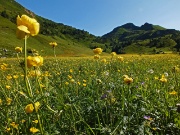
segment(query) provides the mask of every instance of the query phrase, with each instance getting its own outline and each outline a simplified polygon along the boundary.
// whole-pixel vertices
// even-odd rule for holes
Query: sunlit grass
[[[1,65],[0,106],[1,111],[0,116],[1,123],[0,130],[1,134],[29,134],[33,131],[38,131],[34,134],[40,134],[40,127],[44,134],[178,134],[180,125],[179,115],[176,104],[179,104],[179,55],[121,55],[125,60],[119,61],[116,54],[113,58],[110,56],[102,56],[97,61],[93,57],[69,57],[45,58],[43,66],[37,69],[35,73],[33,68],[28,69],[28,74],[29,82],[32,92],[32,98],[28,95],[24,81],[24,77],[22,68],[19,64],[17,59],[1,59],[0,64]],[[28,113],[25,109],[27,105],[36,103],[37,102],[41,103],[37,113],[34,109],[32,113]],[[134,82],[125,83],[124,74],[132,78]],[[167,82],[161,81],[162,78],[167,79]],[[41,128],[39,124],[41,122]]]

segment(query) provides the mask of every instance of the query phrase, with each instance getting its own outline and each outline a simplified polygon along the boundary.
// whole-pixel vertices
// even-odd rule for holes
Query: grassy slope
[[[88,42],[86,43],[77,42],[71,38],[63,36],[63,38],[59,37],[46,36],[41,34],[37,35],[39,36],[31,37],[29,37],[27,42],[29,50],[30,49],[36,49],[40,54],[49,56],[53,55],[53,49],[49,46],[49,42],[56,41],[58,44],[56,51],[57,56],[86,56],[93,55],[92,50],[87,47]],[[2,49],[5,48],[8,50],[8,54],[12,54],[14,52],[14,48],[17,46],[23,47],[23,40],[20,40],[16,38],[16,24],[13,23],[7,19],[0,16],[0,53],[3,54],[3,53]],[[0,12],[6,10],[7,13],[11,16],[16,16],[19,14],[27,14],[24,7],[23,7],[17,3],[11,0],[7,0],[6,2],[0,1]]]
[[[29,37],[27,42],[28,46],[28,48],[35,49],[40,52],[43,50],[43,55],[53,55],[53,49],[49,46],[49,42],[54,41],[55,41],[58,43],[58,47],[56,49],[56,54],[59,55],[79,56],[84,55],[82,56],[89,55],[93,55],[92,50],[84,46],[80,43],[76,43],[72,41],[69,39],[63,39],[58,37],[54,37],[46,36],[40,34],[37,36],[33,37]],[[23,40],[20,40],[16,38],[16,25],[12,23],[8,20],[0,16],[1,23],[0,30],[0,49],[2,54],[2,49],[5,48],[10,52],[13,53],[15,47],[18,46],[23,47]]]

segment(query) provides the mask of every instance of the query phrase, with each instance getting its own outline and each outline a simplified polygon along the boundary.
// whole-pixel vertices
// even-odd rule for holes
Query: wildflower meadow
[[[157,135],[180,135],[180,103],[179,99],[180,93],[180,69],[179,65],[180,61],[180,56],[176,54],[142,55],[118,55],[114,52],[106,56],[100,56],[103,50],[100,48],[93,49],[91,57],[57,57],[55,48],[58,44],[53,41],[47,44],[49,48],[54,50],[54,57],[49,57],[43,56],[37,52],[27,53],[28,38],[32,38],[38,34],[40,25],[36,20],[25,15],[17,16],[17,38],[21,39],[25,47],[16,47],[14,51],[16,52],[17,58],[0,59],[0,111],[0,134],[5,135],[28,135],[32,134],[43,135]]]

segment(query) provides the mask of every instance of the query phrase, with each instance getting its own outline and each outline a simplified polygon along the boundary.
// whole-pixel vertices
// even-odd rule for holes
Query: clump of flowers
[[[31,70],[28,75],[32,77],[33,76],[40,76],[41,74],[40,70]]]
[[[94,55],[94,59],[100,59],[100,55]]]
[[[32,113],[34,110],[35,108],[36,113],[40,107],[40,103],[39,102],[35,102],[37,103],[34,103],[34,106],[31,102],[31,104],[26,105],[25,110],[26,113]]]
[[[13,122],[10,124],[13,128],[18,129],[18,125],[20,125],[15,123],[15,122]]]
[[[120,61],[124,61],[124,57],[120,56],[116,58],[118,59],[116,60]]]
[[[1,70],[5,70],[4,71],[6,70],[8,65],[4,63],[0,65]]]
[[[6,98],[7,105],[10,105],[12,103],[12,99],[10,98]]]

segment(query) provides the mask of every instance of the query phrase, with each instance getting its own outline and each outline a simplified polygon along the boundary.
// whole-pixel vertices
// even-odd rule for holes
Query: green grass
[[[33,76],[32,74],[28,76],[29,81],[28,83],[32,92],[32,97],[28,93],[24,82],[23,71],[16,59],[1,59],[0,64],[2,69],[3,62],[8,64],[6,71],[1,69],[0,76],[1,76],[0,95],[0,106],[1,110],[0,117],[1,123],[0,130],[0,134],[31,134],[29,130],[31,127],[35,127],[40,131],[35,134],[88,134],[101,135],[126,134],[173,134],[178,135],[180,132],[180,122],[179,115],[176,104],[179,103],[179,69],[178,65],[180,59],[178,55],[168,55],[144,55],[140,56],[136,55],[121,55],[124,57],[124,61],[118,61],[116,56],[112,58],[105,56],[98,60],[94,60],[93,57],[69,57],[45,58],[43,66],[36,68],[28,69],[28,73],[36,69],[41,72],[41,76]],[[27,104],[39,102],[41,105],[37,112],[35,110],[29,114],[24,111]],[[128,85],[124,81],[123,74],[133,78],[133,82]],[[162,74],[167,80],[167,82],[161,82]],[[19,78],[8,78],[8,76],[14,76],[15,74]],[[7,98],[13,99],[8,105]],[[100,60],[105,59],[108,61],[105,63]],[[34,120],[38,120],[39,123],[34,123]],[[177,92],[173,96],[172,91]],[[16,125],[12,125],[14,121]]]

